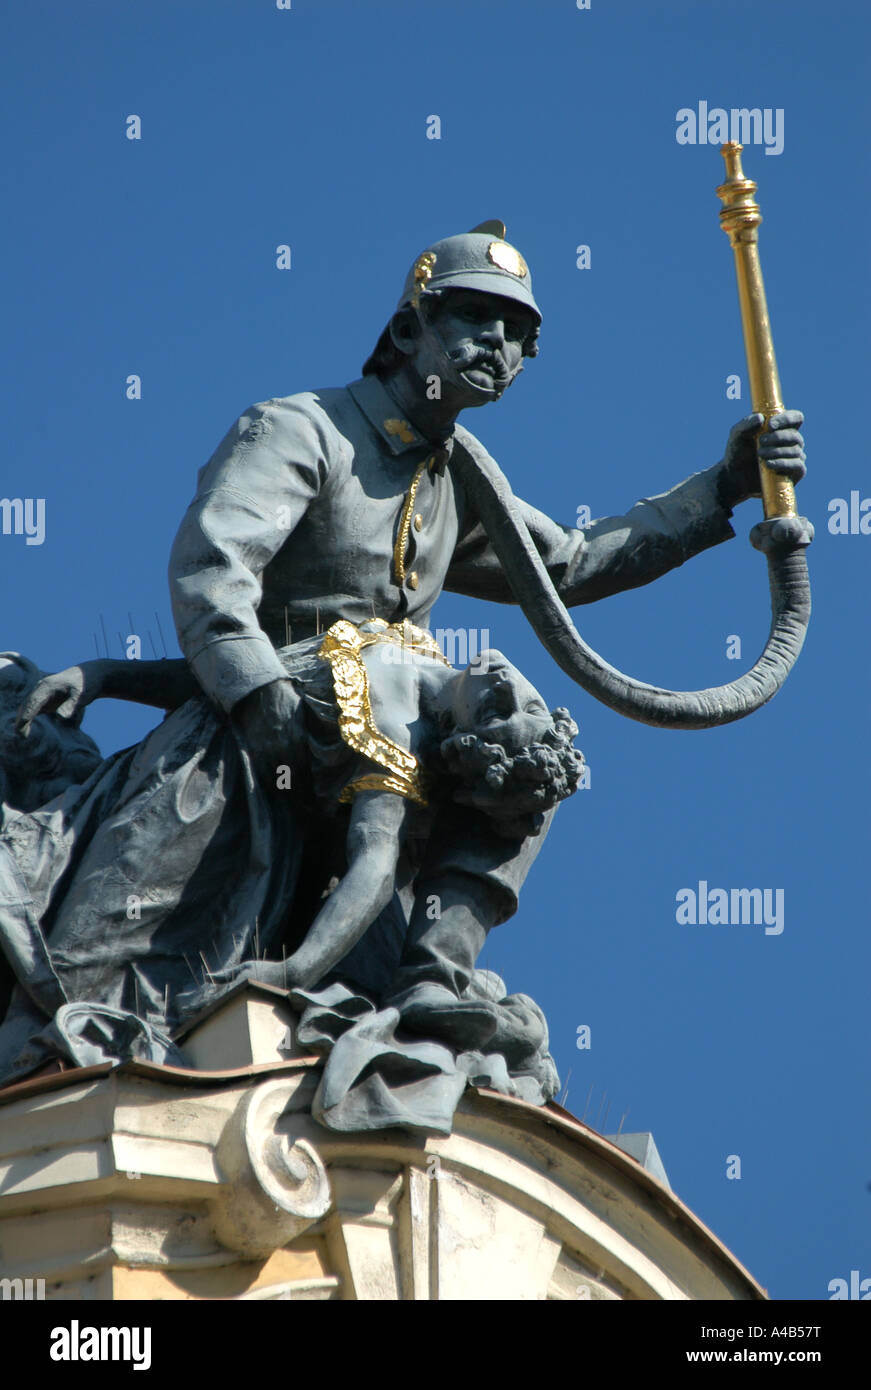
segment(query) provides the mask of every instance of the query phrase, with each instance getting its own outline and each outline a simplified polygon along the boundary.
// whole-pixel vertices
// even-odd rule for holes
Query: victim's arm
[[[96,699],[111,698],[143,704],[166,710],[174,709],[202,691],[184,659],[146,660],[129,661],[106,658],[86,662],[44,677],[34,686],[19,709],[16,725],[18,732],[27,735],[32,721],[37,715],[55,713],[62,718],[79,722],[86,707]]]
[[[391,792],[365,791],[358,795],[353,804],[346,845],[348,866],[346,872],[319,912],[300,947],[284,964],[285,987],[310,987],[318,983],[352,948],[391,899],[394,891],[396,867],[410,802]]]

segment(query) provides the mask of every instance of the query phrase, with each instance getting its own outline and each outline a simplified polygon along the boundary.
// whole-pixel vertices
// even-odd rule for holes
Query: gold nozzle
[[[725,182],[717,188],[717,195],[724,205],[719,215],[722,228],[728,235],[733,246],[742,241],[747,242],[758,240],[756,231],[763,218],[753,195],[757,192],[757,184],[744,175],[741,162],[743,146],[736,142],[726,142],[721,147],[721,153],[725,161],[727,177]]]
[[[728,141],[720,147],[726,166],[727,179],[716,191],[723,205],[718,217],[734,251],[743,330],[753,409],[767,418],[784,409],[758,252],[758,228],[763,218],[754,198],[758,185],[744,175],[741,163],[742,144]],[[795,498],[792,483],[763,465],[759,468],[765,517],[795,515]]]

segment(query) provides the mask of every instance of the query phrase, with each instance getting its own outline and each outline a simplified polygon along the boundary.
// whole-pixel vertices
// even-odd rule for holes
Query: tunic
[[[239,418],[200,473],[197,493],[182,522],[171,553],[169,579],[179,643],[206,694],[227,712],[248,693],[285,675],[274,649],[325,630],[340,618],[359,624],[375,616],[393,624],[407,618],[426,630],[433,605],[443,589],[500,602],[514,602],[512,591],[482,527],[449,466],[453,439],[475,438],[458,425],[444,448],[434,447],[405,419],[380,379],[370,375],[345,387],[306,392],[254,405]],[[692,476],[665,494],[639,501],[626,515],[597,520],[584,530],[560,525],[523,501],[519,508],[563,601],[570,607],[647,583],[697,553],[735,535],[717,492],[718,465]]]

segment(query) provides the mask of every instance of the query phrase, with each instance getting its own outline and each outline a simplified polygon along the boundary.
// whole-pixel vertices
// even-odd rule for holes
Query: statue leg
[[[399,1010],[406,1025],[414,1031],[446,1037],[464,1047],[480,1047],[494,1034],[497,1024],[496,1011],[484,1000],[465,997],[473,977],[476,963],[491,927],[507,920],[516,910],[519,890],[543,842],[554,812],[549,813],[540,835],[513,842],[495,834],[478,813],[453,806],[441,825],[437,824],[415,886],[415,899],[403,954],[384,1003]]]
[[[487,883],[456,869],[448,869],[419,883],[400,964],[392,983],[393,996],[423,983],[437,984],[459,999],[467,989],[490,927],[502,920],[500,896],[493,893]]]

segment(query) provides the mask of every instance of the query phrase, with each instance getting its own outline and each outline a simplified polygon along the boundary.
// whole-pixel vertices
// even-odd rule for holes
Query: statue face
[[[458,289],[449,292],[435,310],[434,323],[449,356],[461,369],[474,385],[501,394],[511,383],[522,359],[524,341],[533,328],[535,320],[530,312],[511,299],[470,290]]]
[[[452,710],[458,729],[475,733],[482,741],[502,745],[510,754],[541,740],[546,731],[552,728],[552,719],[549,709],[538,692],[500,651],[492,650],[481,654],[478,664],[469,667],[458,676],[454,683]]]

